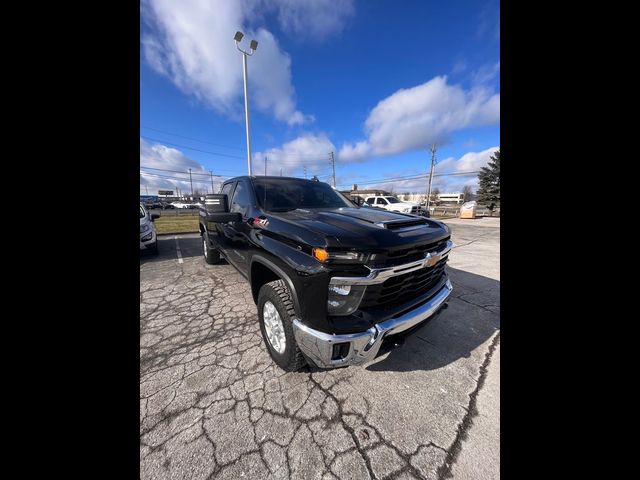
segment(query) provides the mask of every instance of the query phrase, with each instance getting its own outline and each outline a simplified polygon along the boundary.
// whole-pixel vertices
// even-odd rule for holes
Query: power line
[[[178,171],[158,168],[145,166],[141,165],[140,168],[142,168],[152,170],[163,171],[168,172],[185,174],[189,172],[187,171]],[[193,175],[198,175],[209,176],[209,174],[207,173],[195,173],[194,171]],[[222,171],[224,169],[217,169]],[[213,175],[216,176],[222,176],[220,175]]]
[[[182,135],[161,130],[146,126],[140,126],[142,128],[178,137],[195,141],[202,143],[220,147],[234,149],[238,150],[245,151],[245,148],[243,148],[232,146],[224,145],[197,139],[195,138]]]
[[[352,181],[358,181],[365,184],[380,183],[387,183],[396,181],[409,180],[414,180],[422,178],[427,178],[430,174],[417,174],[415,175],[399,177],[394,177],[383,179],[379,179],[369,180],[365,179]],[[434,174],[433,177],[446,176],[468,176],[476,174],[480,172],[479,170],[477,171],[456,172],[448,173]],[[350,185],[350,183],[344,183],[339,185],[341,186]]]
[[[306,154],[290,153],[280,152],[272,150],[273,151],[262,152],[270,155],[278,157],[279,156],[292,156],[300,158],[309,158],[320,159],[327,159],[329,155],[329,152],[325,153],[310,154]]]
[[[184,182],[188,182],[189,178],[170,176],[152,173],[146,172],[140,172],[140,175],[147,177],[151,177],[169,180],[179,181]],[[223,178],[232,178],[232,176],[221,176],[215,175],[216,177]],[[201,183],[207,181],[203,179],[201,180],[195,180]]]
[[[141,135],[142,138],[152,141],[170,145],[186,149],[200,152],[217,156],[227,157],[231,158],[244,159],[243,157],[215,152],[207,151],[190,147],[183,145],[170,142],[154,138]]]

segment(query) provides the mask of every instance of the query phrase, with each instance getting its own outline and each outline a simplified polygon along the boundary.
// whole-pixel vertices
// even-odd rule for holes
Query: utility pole
[[[432,184],[433,172],[435,164],[436,156],[435,158],[436,148],[436,143],[432,144],[430,151],[432,152],[431,163],[429,178],[428,193],[426,206],[428,211],[429,209]]]
[[[304,168],[304,176],[306,180],[307,178],[307,168],[306,166],[302,167]]]
[[[190,179],[191,189],[191,195],[193,198],[193,188],[192,179],[191,168],[189,168]]]
[[[145,185],[146,193],[148,196],[148,185]]]
[[[282,167],[280,170],[280,175],[282,178]]]
[[[267,176],[267,158],[265,155],[264,162],[265,171],[264,175]]]
[[[336,187],[335,168],[335,163],[334,152],[332,151],[331,150],[330,154],[332,166],[333,174],[333,184],[334,188]]]
[[[212,194],[215,193],[214,188],[213,179],[213,175],[212,171],[210,171],[211,179]]]

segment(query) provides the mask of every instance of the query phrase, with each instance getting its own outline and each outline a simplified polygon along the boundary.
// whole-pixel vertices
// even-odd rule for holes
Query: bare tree
[[[430,202],[431,203],[435,205],[439,204],[439,199],[440,191],[437,187],[433,189],[432,189],[431,193]]]
[[[463,200],[466,202],[473,200],[474,196],[471,185],[464,185],[463,189],[462,190],[463,196]]]

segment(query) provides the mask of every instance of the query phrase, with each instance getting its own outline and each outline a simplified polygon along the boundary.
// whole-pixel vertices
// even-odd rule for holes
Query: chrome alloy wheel
[[[266,335],[271,345],[278,353],[282,354],[286,347],[286,338],[282,321],[280,316],[276,308],[272,302],[268,301],[264,303],[263,312],[263,317]]]
[[[203,240],[204,254],[205,258],[206,257],[208,253],[208,250],[207,241],[205,237]]]

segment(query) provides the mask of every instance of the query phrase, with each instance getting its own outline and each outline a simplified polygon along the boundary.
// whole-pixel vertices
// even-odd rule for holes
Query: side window
[[[225,194],[229,196],[233,186],[234,182],[231,182],[224,185],[220,193],[223,194]]]
[[[378,199],[377,197],[376,203],[379,205],[386,205],[387,203],[385,199],[380,197]]]
[[[249,205],[250,201],[249,193],[247,188],[245,182],[239,181],[235,190],[230,206],[230,212],[237,212],[244,213]]]
[[[368,205],[373,205],[375,200],[375,198],[371,197],[366,199],[366,203],[370,204]]]

